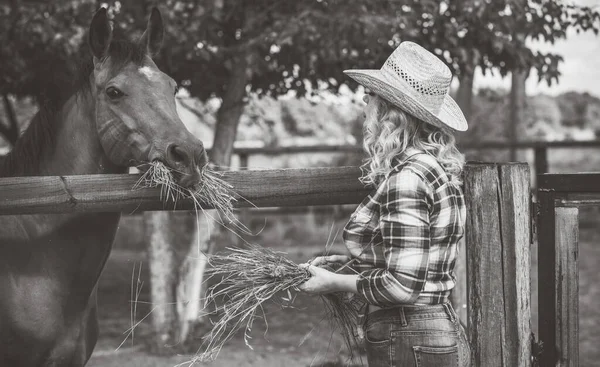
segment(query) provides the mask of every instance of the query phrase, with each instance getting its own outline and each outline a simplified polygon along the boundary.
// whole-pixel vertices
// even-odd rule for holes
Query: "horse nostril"
[[[179,146],[175,144],[173,144],[169,146],[167,150],[167,154],[168,160],[176,164],[183,164],[187,162],[188,158],[187,159],[187,154],[185,150]]]
[[[208,162],[208,158],[205,150],[201,147],[199,148],[201,149],[197,149],[196,152],[195,162],[200,168],[204,168],[204,167]]]

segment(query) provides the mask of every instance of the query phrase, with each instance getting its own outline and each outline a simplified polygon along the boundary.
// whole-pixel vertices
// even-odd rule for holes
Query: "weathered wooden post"
[[[578,258],[579,204],[598,204],[597,194],[600,180],[589,175],[575,174],[571,175],[542,175],[537,177],[540,181],[538,195],[540,207],[540,213],[538,221],[538,273],[539,335],[543,345],[539,366],[575,367],[579,365],[578,321],[578,273],[579,269]]]
[[[467,222],[466,237],[467,259],[468,329],[469,339],[472,350],[472,362],[473,366],[500,367],[529,367],[531,363],[530,286],[529,282],[531,225],[530,212],[529,166],[525,163],[491,164],[475,164],[466,165],[464,186],[467,205]]]

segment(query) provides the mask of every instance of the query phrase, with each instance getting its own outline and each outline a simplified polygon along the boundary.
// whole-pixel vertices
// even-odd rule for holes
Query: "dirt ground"
[[[251,344],[254,350],[249,349],[245,344],[241,335],[229,342],[215,361],[208,364],[197,363],[193,365],[230,366],[298,367],[313,366],[345,366],[348,355],[338,335],[333,335],[328,324],[323,319],[323,312],[319,299],[300,295],[295,302],[296,309],[282,309],[272,306],[267,309],[268,331],[263,327],[255,327]],[[150,318],[146,319],[136,327],[133,340],[126,335],[131,323],[131,279],[134,262],[142,262],[145,270],[142,274],[143,286],[140,301],[149,300],[149,284],[146,271],[148,266],[144,252],[116,248],[112,253],[99,285],[99,312],[101,332],[100,339],[88,366],[95,367],[131,366],[158,367],[189,366],[194,353],[180,353],[178,346],[173,346],[174,356],[164,357],[151,356],[145,347],[150,334]],[[579,309],[580,313],[580,367],[600,366],[600,293],[598,269],[600,262],[600,218],[597,211],[582,211],[580,237]],[[279,242],[278,250],[285,251],[293,261],[302,262],[324,250],[321,245],[298,246],[297,236],[296,240],[287,243]],[[532,321],[537,320],[537,280],[532,275]],[[136,320],[143,318],[150,309],[151,305],[140,303],[137,310]],[[535,272],[537,254],[533,254],[532,260]],[[312,331],[310,337],[301,345],[301,341]],[[123,347],[115,351],[124,340]]]

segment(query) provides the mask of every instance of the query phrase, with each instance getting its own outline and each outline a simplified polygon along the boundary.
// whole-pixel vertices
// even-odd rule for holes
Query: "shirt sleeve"
[[[424,288],[427,274],[430,244],[430,224],[429,211],[433,201],[433,194],[430,185],[411,169],[405,169],[390,176],[385,182],[381,196],[380,211],[380,225],[384,248],[385,268],[377,268],[361,272],[357,281],[358,293],[370,303],[382,307],[388,307],[400,304],[410,304],[415,302]]]

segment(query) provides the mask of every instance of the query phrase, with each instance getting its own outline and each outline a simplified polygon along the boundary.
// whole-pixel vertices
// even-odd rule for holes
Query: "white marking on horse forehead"
[[[146,76],[149,80],[153,80],[158,74],[157,72],[148,66],[143,66],[142,68],[141,66],[138,70],[142,75]]]

